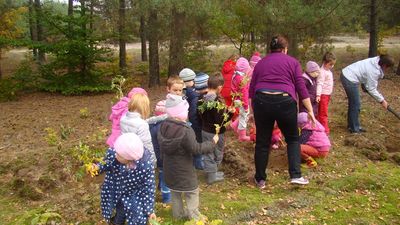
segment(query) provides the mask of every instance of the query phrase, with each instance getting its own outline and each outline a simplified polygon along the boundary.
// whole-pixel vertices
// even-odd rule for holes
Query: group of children
[[[154,169],[158,168],[159,187],[163,203],[172,202],[173,218],[201,219],[199,208],[199,191],[196,169],[202,169],[206,173],[208,185],[224,180],[224,173],[218,170],[223,158],[224,134],[227,128],[232,128],[238,135],[240,141],[254,141],[256,133],[253,118],[249,117],[251,101],[248,97],[248,89],[254,67],[261,58],[256,52],[249,61],[243,57],[237,58],[233,57],[224,63],[223,75],[216,73],[211,76],[204,73],[196,73],[188,68],[183,69],[178,76],[172,76],[167,79],[167,98],[157,103],[154,112],[154,116],[150,117],[150,103],[147,92],[141,88],[134,88],[113,107],[109,118],[112,122],[112,132],[107,141],[109,148],[103,163],[93,164],[92,169],[100,173],[107,172],[101,192],[101,206],[104,218],[112,224],[147,224],[148,220],[155,218],[154,206],[156,186]],[[315,113],[321,123],[311,124],[301,105],[298,118],[300,133],[302,159],[311,167],[317,166],[314,158],[326,156],[329,151],[330,144],[328,136],[327,110],[333,83],[332,68],[336,60],[332,53],[325,53],[321,69],[316,62],[308,62],[303,75],[314,106]],[[277,148],[278,144],[283,143],[279,129],[276,125],[271,148]],[[249,136],[247,130],[247,123],[250,123]]]

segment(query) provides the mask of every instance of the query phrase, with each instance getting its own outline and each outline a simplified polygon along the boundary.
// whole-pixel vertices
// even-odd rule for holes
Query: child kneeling
[[[119,225],[125,224],[125,222],[130,225],[146,225],[149,219],[155,219],[154,209],[155,189],[154,167],[150,158],[150,152],[143,148],[143,144],[137,135],[130,133],[125,133],[118,137],[114,144],[114,148],[108,149],[103,163],[95,164],[92,165],[92,170],[96,171],[100,173],[106,172],[103,184],[101,190],[101,207],[103,216],[110,224]]]
[[[317,163],[313,158],[323,158],[327,156],[329,152],[331,144],[329,139],[325,132],[324,128],[317,120],[314,126],[308,118],[308,114],[304,112],[298,114],[298,125],[300,129],[301,159],[305,161],[308,167],[316,167]]]

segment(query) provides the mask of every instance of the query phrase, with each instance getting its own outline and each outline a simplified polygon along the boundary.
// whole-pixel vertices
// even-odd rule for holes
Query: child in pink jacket
[[[246,133],[247,127],[247,123],[249,111],[249,88],[250,80],[249,73],[251,69],[248,60],[245,58],[241,57],[236,61],[235,71],[232,77],[231,92],[234,102],[235,107],[239,107],[239,116],[231,125],[233,129],[238,133],[240,141],[250,141],[250,137]]]
[[[254,53],[250,59],[249,64],[251,68],[250,72],[249,73],[250,79],[251,79],[254,69],[256,65],[261,59],[260,53],[258,52],[254,52]]]
[[[120,121],[121,117],[127,113],[128,109],[128,105],[132,96],[135,94],[140,93],[147,95],[147,93],[144,89],[136,87],[129,92],[127,96],[122,97],[115,105],[113,105],[111,109],[112,111],[109,117],[109,119],[112,123],[112,129],[111,134],[108,138],[106,142],[109,146],[111,149],[114,145],[115,140],[121,135]]]
[[[320,70],[320,74],[317,79],[317,87],[316,96],[317,94],[316,101],[319,103],[317,119],[324,127],[327,134],[331,133],[328,126],[328,107],[331,95],[333,90],[333,74],[331,70],[336,62],[336,57],[332,52],[327,52],[323,57],[323,63]]]
[[[300,135],[301,153],[301,157],[303,161],[305,161],[308,167],[316,167],[317,163],[313,158],[323,158],[327,156],[329,152],[331,144],[329,139],[325,132],[324,127],[317,121],[314,126],[308,118],[308,114],[304,112],[298,114],[298,125],[300,129],[301,134]]]

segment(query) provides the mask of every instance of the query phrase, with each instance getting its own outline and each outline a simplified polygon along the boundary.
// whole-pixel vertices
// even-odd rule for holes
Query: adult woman
[[[257,128],[256,144],[255,149],[255,179],[257,186],[261,189],[265,188],[266,172],[268,161],[271,137],[275,121],[284,134],[287,147],[289,166],[289,175],[293,184],[308,184],[308,180],[302,177],[300,166],[301,161],[300,152],[299,137],[297,125],[297,94],[306,108],[310,119],[315,122],[313,111],[304,81],[302,77],[302,71],[300,63],[294,58],[287,55],[288,47],[288,42],[286,38],[280,35],[273,38],[270,44],[271,53],[265,57],[256,65],[250,85],[249,96],[252,99],[255,123]]]
[[[346,94],[348,98],[348,128],[351,133],[356,133],[365,132],[365,129],[362,128],[359,121],[359,115],[361,104],[360,105],[359,84],[361,83],[363,90],[367,92],[386,109],[388,108],[388,104],[382,95],[377,90],[378,80],[383,78],[385,72],[390,68],[394,66],[394,60],[390,56],[386,55],[381,55],[381,56],[365,59],[354,63],[346,67],[342,71],[341,77],[341,82],[345,90]]]

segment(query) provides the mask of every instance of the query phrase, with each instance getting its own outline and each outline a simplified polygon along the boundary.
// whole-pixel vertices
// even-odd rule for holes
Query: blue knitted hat
[[[206,74],[202,72],[199,72],[194,79],[194,85],[196,90],[202,90],[208,88],[208,83],[209,75]]]

